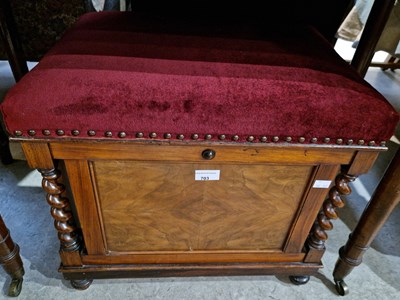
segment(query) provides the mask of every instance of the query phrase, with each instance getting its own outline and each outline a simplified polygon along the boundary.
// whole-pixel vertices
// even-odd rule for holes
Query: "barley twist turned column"
[[[328,238],[326,231],[332,230],[333,226],[332,222],[330,220],[339,218],[336,209],[338,208],[342,208],[345,204],[341,197],[343,195],[350,195],[352,191],[349,185],[349,183],[354,181],[357,177],[352,175],[344,174],[339,174],[335,180],[335,185],[331,188],[329,192],[329,197],[324,201],[323,208],[318,215],[317,219],[312,230],[308,240],[308,245],[313,248],[321,250],[325,249],[325,242]]]
[[[42,175],[43,178],[42,183],[43,188],[47,193],[46,199],[51,207],[51,214],[54,219],[54,225],[58,232],[58,236],[61,245],[60,249],[60,253],[63,262],[66,262],[70,265],[81,265],[79,252],[81,251],[82,245],[82,239],[78,229],[75,225],[75,222],[70,207],[69,199],[65,195],[65,186],[59,182],[60,176],[60,171],[56,169],[39,169],[39,171]],[[71,280],[71,283],[74,288],[83,290],[88,288],[93,281],[90,279],[85,278],[78,280]]]
[[[51,214],[54,219],[54,225],[58,232],[58,237],[61,243],[61,249],[64,251],[77,251],[80,247],[79,239],[76,233],[77,229],[74,224],[72,214],[70,210],[68,198],[64,197],[65,187],[57,181],[60,177],[60,172],[55,169],[40,169],[39,172],[43,175],[42,186],[47,193],[46,199],[51,208]]]

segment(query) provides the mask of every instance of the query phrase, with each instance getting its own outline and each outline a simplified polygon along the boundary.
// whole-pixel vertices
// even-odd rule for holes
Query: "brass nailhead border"
[[[65,134],[64,130],[58,129],[57,131],[56,129],[56,134],[59,136],[63,136]]]
[[[341,138],[337,138],[335,141],[336,144],[341,145],[345,143],[349,145],[357,144],[361,146],[366,144],[369,146],[376,146],[378,145],[384,147],[386,146],[386,141],[377,142],[373,140],[366,143],[365,140],[362,139],[355,141],[353,139],[349,139],[345,140]],[[244,138],[248,142],[256,142],[257,140],[264,143],[268,141],[268,136],[263,136],[257,137],[250,135]],[[37,136],[37,130],[31,129],[26,131],[25,135],[26,134],[30,136]],[[61,129],[57,129],[54,133],[58,136],[65,136],[65,131]],[[127,132],[121,131],[116,135],[120,138],[124,138],[128,136]],[[45,136],[51,136],[51,130],[45,129],[40,132]],[[200,135],[196,133],[190,135],[191,140],[196,140],[200,139]],[[23,136],[24,132],[20,130],[15,130],[14,135],[18,137]],[[95,130],[88,130],[87,133],[88,136],[93,137],[97,134]],[[173,134],[169,133],[164,133],[162,135],[164,139],[171,139]],[[76,129],[71,131],[72,136],[78,136],[81,134],[79,130]],[[231,135],[230,137],[232,141],[239,141],[240,139],[239,135]],[[144,138],[144,132],[137,132],[135,135],[136,138]],[[273,136],[270,140],[276,143],[280,141],[279,136]],[[105,131],[104,134],[105,137],[112,137],[113,135],[112,131]],[[152,132],[148,134],[150,138],[157,138],[158,134],[156,132]],[[221,134],[217,136],[219,140],[225,140],[228,136],[224,134]],[[213,138],[212,134],[205,134],[204,137],[205,140],[210,140]],[[182,134],[177,134],[176,138],[183,141],[186,137]],[[332,140],[328,137],[323,138],[323,143],[329,144]],[[285,142],[292,142],[293,138],[290,136],[286,136],[284,139]],[[309,141],[314,144],[318,143],[318,137],[314,137]],[[299,143],[304,143],[307,139],[304,137],[299,137],[298,140]]]

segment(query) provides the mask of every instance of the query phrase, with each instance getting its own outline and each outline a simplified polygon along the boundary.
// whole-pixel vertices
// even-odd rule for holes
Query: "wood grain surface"
[[[106,161],[94,161],[92,166],[97,186],[97,199],[104,228],[107,251],[133,252],[138,251],[190,251],[213,250],[281,250],[286,240],[313,168],[312,166],[282,166],[255,164],[193,164],[164,162]],[[221,170],[220,180],[212,181],[195,181],[195,173],[197,169],[210,170]]]
[[[283,146],[271,144],[254,144],[238,145],[226,143],[222,144],[193,142],[185,144],[183,143],[170,145],[165,143],[157,142],[133,142],[127,143],[107,142],[52,142],[50,145],[52,153],[55,159],[79,159],[83,160],[102,159],[112,160],[161,161],[192,162],[207,163],[201,155],[205,149],[212,149],[216,151],[216,155],[212,162],[235,162],[236,164],[251,163],[300,164],[349,164],[353,158],[356,151],[354,148],[346,148],[302,146],[295,145]]]

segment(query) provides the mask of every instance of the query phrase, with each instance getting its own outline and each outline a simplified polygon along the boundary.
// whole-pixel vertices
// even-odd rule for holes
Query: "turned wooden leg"
[[[8,229],[7,229],[1,216],[0,217],[0,263],[3,267],[5,271],[9,274],[12,280],[8,290],[8,296],[15,297],[19,295],[21,290],[24,272],[23,266],[21,258],[19,254],[19,246],[13,242]]]
[[[340,173],[335,179],[335,185],[330,189],[328,198],[325,201],[322,209],[318,215],[310,234],[306,243],[306,247],[308,250],[308,254],[305,260],[307,262],[316,262],[321,259],[325,250],[325,242],[328,237],[327,231],[332,229],[334,224],[329,220],[339,218],[335,210],[344,206],[344,202],[341,198],[341,195],[348,195],[352,192],[349,183],[355,180],[356,176]]]
[[[71,252],[78,251],[80,248],[79,237],[77,233],[77,229],[75,226],[69,204],[69,199],[65,197],[64,193],[65,191],[65,186],[59,183],[58,180],[60,177],[60,171],[55,169],[42,169],[38,171],[43,175],[42,186],[47,193],[46,199],[51,208],[51,214],[54,219],[54,225],[58,232],[58,237],[61,243],[61,251]]]
[[[393,210],[400,201],[400,149],[399,149],[379,185],[368,205],[362,215],[356,227],[350,236],[348,241],[345,246],[340,249],[339,254],[339,258],[336,264],[333,274],[334,280],[336,284],[338,292],[342,295],[347,294],[346,285],[343,279],[351,272],[353,268],[361,264],[363,255],[370,245],[386,221]]]
[[[81,234],[75,224],[74,218],[70,208],[69,200],[65,195],[65,186],[59,182],[60,176],[60,171],[56,169],[39,169],[39,171],[43,176],[42,185],[43,189],[47,192],[47,201],[51,207],[51,214],[54,219],[55,228],[57,229],[60,242],[60,257],[64,266],[81,266],[82,263],[80,255],[83,245]],[[81,278],[83,279],[71,281],[72,286],[77,289],[86,289],[91,285],[92,280],[85,278]]]

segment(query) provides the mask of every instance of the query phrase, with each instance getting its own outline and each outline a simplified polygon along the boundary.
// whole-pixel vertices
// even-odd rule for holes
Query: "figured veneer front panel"
[[[282,251],[295,216],[302,202],[304,193],[314,166],[282,166],[258,164],[204,164],[160,162],[104,161],[92,161],[91,166],[97,191],[97,200],[104,231],[107,252],[170,251],[269,250]],[[221,170],[220,180],[210,181],[195,181],[195,170]]]

